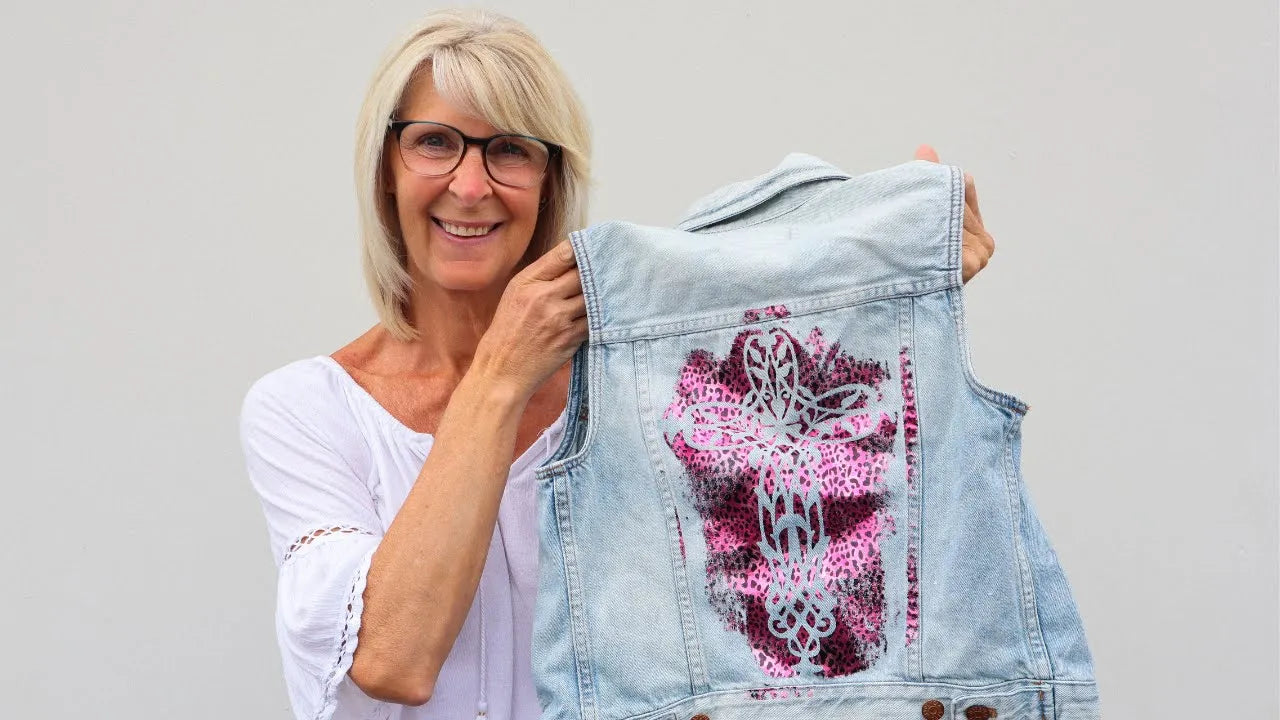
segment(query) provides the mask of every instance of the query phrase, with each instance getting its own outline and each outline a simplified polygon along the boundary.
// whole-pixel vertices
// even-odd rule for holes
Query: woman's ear
[[[552,190],[552,183],[549,174],[543,181],[540,188],[538,211],[540,213],[544,210],[549,201]]]

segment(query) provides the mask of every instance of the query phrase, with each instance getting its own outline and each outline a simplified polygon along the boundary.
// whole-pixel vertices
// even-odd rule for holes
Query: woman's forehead
[[[423,70],[414,77],[406,88],[397,119],[410,120],[428,120],[448,124],[458,128],[466,134],[476,136],[486,136],[497,134],[498,130],[472,110],[456,100],[445,96],[436,86],[430,72]]]

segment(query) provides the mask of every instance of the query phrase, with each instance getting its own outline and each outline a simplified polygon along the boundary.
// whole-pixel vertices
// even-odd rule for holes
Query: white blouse
[[[246,393],[240,415],[240,437],[249,477],[264,510],[272,556],[278,569],[275,623],[287,691],[295,716],[301,720],[393,720],[462,719],[486,714],[497,720],[533,720],[541,714],[529,667],[533,612],[537,588],[538,536],[534,471],[558,445],[565,421],[564,412],[511,466],[476,597],[426,704],[416,707],[375,700],[358,688],[348,675],[360,628],[366,573],[374,550],[407,496],[431,448],[432,435],[415,432],[397,420],[328,355],[293,361],[259,378]]]

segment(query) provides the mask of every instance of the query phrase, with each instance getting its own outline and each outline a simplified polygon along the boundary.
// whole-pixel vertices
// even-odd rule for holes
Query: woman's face
[[[400,230],[406,246],[409,272],[415,288],[434,284],[448,290],[471,291],[503,288],[528,248],[537,220],[543,183],[529,188],[514,188],[497,183],[486,173],[480,145],[469,145],[458,167],[448,175],[433,177],[420,176],[405,167],[393,132],[385,149],[391,187],[387,190],[394,194]],[[500,132],[483,120],[463,114],[437,94],[430,73],[423,73],[407,88],[406,99],[397,120],[426,120],[448,124],[473,137],[489,137]],[[444,228],[455,225],[470,228],[497,226],[482,236],[460,237]]]

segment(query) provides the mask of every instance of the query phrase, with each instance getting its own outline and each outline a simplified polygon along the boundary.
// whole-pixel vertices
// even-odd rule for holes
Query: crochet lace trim
[[[319,538],[340,533],[354,533],[368,535],[374,535],[374,533],[363,528],[352,526],[339,525],[315,530],[298,538],[283,555],[282,562],[286,562],[300,551],[306,548]]]

